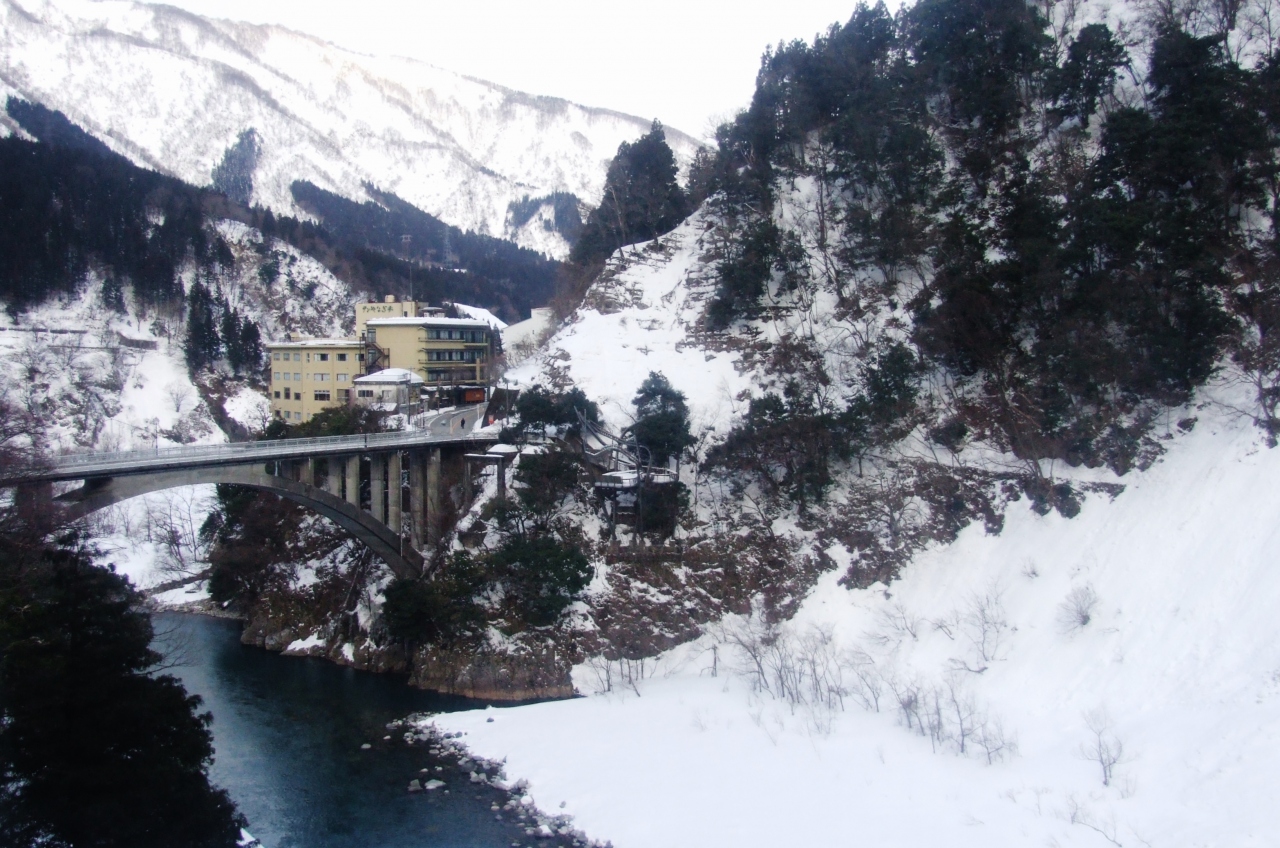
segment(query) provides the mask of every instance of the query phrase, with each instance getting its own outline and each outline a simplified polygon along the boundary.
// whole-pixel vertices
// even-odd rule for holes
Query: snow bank
[[[797,642],[823,628],[850,667],[873,670],[881,685],[879,710],[862,707],[851,690],[841,711],[790,705],[750,686],[741,657],[711,634],[660,659],[655,673],[634,687],[571,701],[438,716],[433,720],[445,730],[463,731],[473,752],[506,759],[511,777],[527,778],[540,806],[563,803],[587,833],[619,846],[890,845],[1254,845],[1271,844],[1280,816],[1269,797],[1280,772],[1280,576],[1277,569],[1280,451],[1260,448],[1256,429],[1203,412],[1194,432],[1170,441],[1167,457],[1146,473],[1131,475],[1114,503],[1095,495],[1073,521],[1015,504],[999,537],[970,526],[953,545],[925,552],[890,586],[847,592],[828,574],[787,627]],[[966,756],[907,727],[889,684],[923,693],[957,691],[974,718],[1001,725],[1019,752],[990,764],[971,738]],[[1105,787],[1092,724],[1117,757]],[[584,693],[598,688],[598,672],[587,664],[574,673]]]
[[[236,394],[230,397],[223,403],[223,407],[228,416],[241,425],[252,431],[263,429],[270,416],[270,402],[263,394],[248,387],[242,387]]]

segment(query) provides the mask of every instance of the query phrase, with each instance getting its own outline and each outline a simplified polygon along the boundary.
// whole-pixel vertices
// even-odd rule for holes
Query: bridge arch
[[[128,499],[172,488],[212,484],[231,484],[272,492],[312,510],[331,520],[367,546],[388,565],[398,577],[408,578],[420,575],[423,563],[422,556],[387,526],[359,507],[317,487],[285,477],[268,474],[260,464],[160,471],[91,479],[83,486],[59,497],[69,519],[74,520]]]

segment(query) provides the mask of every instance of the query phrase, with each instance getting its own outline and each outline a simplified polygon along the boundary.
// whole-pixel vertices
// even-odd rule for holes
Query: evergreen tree
[[[550,536],[516,536],[511,537],[490,556],[490,563],[502,578],[509,602],[513,604],[516,614],[527,624],[537,627],[552,625],[589,584],[593,573],[589,560],[581,551]]]
[[[215,317],[215,301],[207,287],[201,282],[197,281],[192,286],[188,296],[187,332],[184,347],[185,355],[189,370],[193,374],[210,366],[220,357],[222,350],[222,339],[219,333],[219,322]]]
[[[235,144],[227,149],[221,162],[212,171],[212,183],[214,189],[221,192],[231,199],[246,206],[251,203],[253,187],[253,176],[257,166],[261,150],[260,137],[253,128],[248,128],[240,133]]]
[[[655,120],[649,133],[634,142],[623,142],[608,169],[604,193],[599,206],[591,212],[571,256],[574,263],[587,264],[603,260],[619,247],[651,239],[673,229],[687,215],[687,199],[676,179],[678,170],[673,153],[667,144],[661,123]]]
[[[665,376],[657,372],[651,372],[640,387],[633,400],[636,411],[636,420],[629,431],[630,436],[650,451],[654,464],[665,465],[670,457],[679,457],[685,449],[694,444],[695,440],[690,432],[689,414],[684,394],[673,388]]]
[[[93,565],[84,552],[73,548],[50,549],[6,536],[0,543],[0,783],[0,843],[13,846],[71,846],[81,848],[232,848],[244,823],[225,792],[209,786],[206,772],[213,755],[209,714],[198,714],[200,698],[188,695],[175,677],[149,673],[162,658],[149,648],[153,633],[140,596],[121,575]]]

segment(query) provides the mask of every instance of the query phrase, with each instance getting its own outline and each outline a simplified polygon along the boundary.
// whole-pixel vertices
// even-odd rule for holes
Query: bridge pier
[[[427,457],[425,481],[426,489],[426,542],[428,546],[433,546],[439,543],[442,534],[441,495],[441,451],[439,447],[429,449]]]
[[[325,481],[324,490],[338,498],[342,498],[342,489],[343,479],[341,471],[341,460],[335,457],[329,457],[325,459]]]
[[[388,485],[387,490],[388,498],[386,523],[397,537],[403,537],[402,514],[403,500],[402,459],[399,450],[388,455],[387,466]]]
[[[372,454],[371,459],[370,512],[377,521],[385,524],[387,520],[386,507],[386,454]]]
[[[345,471],[344,488],[345,500],[358,508],[360,504],[360,466],[361,460],[359,455],[354,455],[347,458],[345,462]]]
[[[424,462],[424,457],[421,451],[412,451],[408,453],[409,463],[409,474],[411,543],[416,550],[422,550],[425,534],[425,506],[423,494],[425,473]]]

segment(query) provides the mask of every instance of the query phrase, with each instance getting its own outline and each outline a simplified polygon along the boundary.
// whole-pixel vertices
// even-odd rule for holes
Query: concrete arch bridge
[[[473,430],[483,407],[468,407],[432,418],[423,429],[364,435],[252,442],[152,450],[64,455],[52,458],[41,467],[0,480],[0,486],[17,487],[30,508],[60,505],[70,521],[133,497],[172,488],[204,484],[233,484],[273,492],[329,518],[373,550],[401,578],[420,575],[424,552],[448,532],[447,522],[455,512],[446,501],[445,480],[465,480],[469,492],[473,466],[496,464],[500,478],[504,478],[507,454],[487,454],[483,451],[497,442],[496,435]],[[53,484],[77,481],[82,485],[55,497]]]

